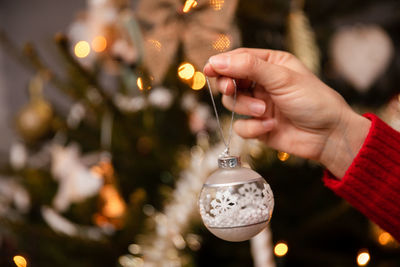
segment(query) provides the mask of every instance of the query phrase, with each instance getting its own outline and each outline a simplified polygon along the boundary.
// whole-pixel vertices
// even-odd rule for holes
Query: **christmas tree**
[[[86,5],[68,27],[55,34],[51,46],[56,47],[60,67],[55,69],[46,62],[46,52],[29,42],[22,46],[16,44],[5,27],[0,32],[0,49],[32,74],[27,86],[28,102],[13,116],[16,136],[0,168],[0,266],[255,266],[259,267],[276,266],[400,266],[400,247],[391,235],[372,223],[360,213],[323,186],[321,179],[324,168],[313,162],[298,158],[281,151],[275,151],[254,140],[243,140],[235,135],[232,141],[232,152],[267,179],[274,193],[274,212],[268,228],[249,242],[230,243],[219,239],[209,233],[201,222],[197,204],[203,183],[217,167],[217,158],[223,147],[202,68],[210,56],[242,46],[286,50],[294,54],[326,83],[340,92],[359,113],[369,111],[379,115],[396,130],[400,130],[400,100],[397,87],[400,73],[399,48],[400,4],[396,1],[354,1],[350,2],[298,0],[287,1],[185,0],[143,0],[131,2],[123,0],[88,0]],[[230,114],[222,107],[219,94],[214,93],[223,128],[228,130]],[[59,91],[58,104],[49,100],[49,91]]]

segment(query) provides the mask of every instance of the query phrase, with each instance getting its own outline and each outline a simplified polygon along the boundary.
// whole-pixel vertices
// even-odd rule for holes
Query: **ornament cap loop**
[[[240,157],[234,156],[223,156],[218,159],[218,166],[221,168],[233,168],[240,167],[241,165]]]

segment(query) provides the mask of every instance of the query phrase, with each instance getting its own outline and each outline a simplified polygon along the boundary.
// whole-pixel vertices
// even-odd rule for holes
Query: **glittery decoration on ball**
[[[199,203],[200,214],[205,225],[213,234],[222,239],[236,242],[248,240],[257,234],[266,227],[271,218],[274,205],[274,201],[273,194],[268,183],[256,172],[248,168],[241,167],[239,158],[228,156],[219,159],[219,168],[211,175],[203,186],[200,196]]]

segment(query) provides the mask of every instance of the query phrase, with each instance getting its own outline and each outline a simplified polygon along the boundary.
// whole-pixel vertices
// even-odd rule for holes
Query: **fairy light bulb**
[[[79,58],[84,58],[88,56],[90,52],[90,46],[88,42],[84,41],[78,41],[74,47],[74,51],[75,55]]]
[[[162,46],[161,42],[157,40],[153,39],[148,39],[147,41],[157,52],[161,52]]]
[[[206,80],[204,74],[201,72],[198,71],[194,73],[193,78],[192,84],[191,87],[194,90],[198,90],[202,89],[205,85],[206,84]]]
[[[231,45],[231,41],[228,35],[224,34],[219,34],[217,38],[213,43],[213,48],[218,51],[221,52],[223,52],[227,50]]]
[[[138,77],[137,80],[137,85],[139,89],[140,90],[142,91],[146,89],[149,90],[151,89],[151,80],[154,78],[150,77],[149,78],[143,77]]]
[[[105,37],[103,36],[96,36],[92,41],[91,46],[92,44],[92,48],[94,51],[99,53],[104,51],[106,49],[107,45],[107,41]]]
[[[370,255],[368,251],[366,250],[362,250],[358,253],[357,258],[357,262],[358,266],[366,266],[370,260]]]
[[[394,241],[393,237],[387,232],[383,231],[385,232],[380,233],[378,237],[378,240],[379,244],[384,245],[382,246],[389,244],[389,243]]]
[[[193,65],[189,63],[182,63],[178,68],[178,75],[181,79],[185,80],[189,80],[190,79],[194,76],[195,72],[195,69]]]
[[[222,9],[224,4],[224,0],[210,0],[210,4],[212,8],[216,11],[218,11]]]
[[[286,243],[282,242],[280,242],[276,244],[274,248],[274,254],[278,257],[282,257],[286,255],[288,251],[288,247]]]
[[[277,156],[279,160],[284,162],[285,161],[289,159],[290,156],[291,155],[285,152],[279,151],[277,154]]]
[[[21,255],[17,255],[13,257],[13,260],[17,267],[27,267],[27,263],[26,259],[22,256]]]
[[[192,8],[196,7],[198,3],[196,2],[198,1],[192,0],[186,0],[182,10],[184,13],[188,13]]]

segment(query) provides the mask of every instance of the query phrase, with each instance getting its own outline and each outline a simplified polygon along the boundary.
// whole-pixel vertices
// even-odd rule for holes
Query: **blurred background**
[[[358,113],[375,112],[395,129],[400,131],[400,2],[396,0],[335,1],[331,0],[139,0],[37,1],[1,0],[0,5],[0,123],[2,131],[0,141],[0,266],[254,266],[258,267],[285,266],[400,266],[400,246],[392,237],[323,186],[321,179],[323,170],[318,164],[270,149],[255,141],[234,137],[232,150],[248,165],[264,176],[274,192],[275,208],[269,227],[249,242],[231,243],[216,238],[205,229],[198,212],[197,201],[203,183],[217,166],[216,158],[223,150],[202,68],[211,55],[243,46],[291,51],[325,82],[344,96]],[[229,114],[220,104],[220,96],[215,93],[224,128],[228,128]]]

